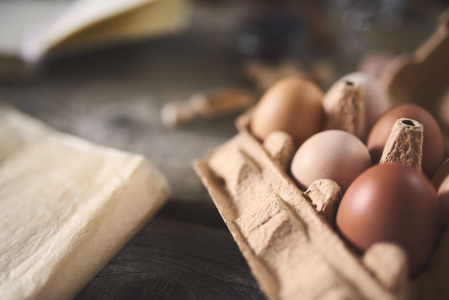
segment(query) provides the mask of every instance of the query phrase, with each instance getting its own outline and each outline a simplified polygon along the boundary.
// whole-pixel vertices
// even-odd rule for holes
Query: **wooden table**
[[[165,130],[160,121],[160,109],[165,102],[186,99],[192,94],[203,89],[224,85],[247,86],[241,71],[241,59],[235,48],[231,25],[223,29],[225,34],[218,35],[211,29],[204,28],[203,23],[212,21],[209,8],[195,11],[191,27],[181,34],[71,57],[44,64],[37,74],[29,78],[0,83],[0,99],[9,103],[47,123],[53,127],[104,145],[143,154],[156,164],[169,180],[172,190],[172,196],[156,217],[147,224],[78,295],[76,299],[224,299],[235,298],[262,299],[263,295],[238,249],[207,193],[192,168],[191,163],[228,139],[236,133],[233,121],[236,115],[210,122],[204,121],[176,130]],[[240,11],[228,10],[226,16],[238,15]]]
[[[235,47],[235,30],[246,9],[222,4],[222,7],[202,6],[194,10],[190,27],[182,34],[76,56],[44,64],[39,72],[26,79],[0,82],[0,98],[56,128],[101,144],[143,154],[156,164],[169,180],[173,193],[167,204],[104,268],[78,295],[76,299],[262,299],[263,295],[226,227],[191,166],[192,160],[202,156],[235,134],[234,121],[235,115],[211,121],[201,121],[177,130],[166,130],[160,123],[160,109],[165,102],[185,99],[199,90],[226,85],[251,87],[242,74],[242,59]],[[345,66],[355,67],[354,61]]]

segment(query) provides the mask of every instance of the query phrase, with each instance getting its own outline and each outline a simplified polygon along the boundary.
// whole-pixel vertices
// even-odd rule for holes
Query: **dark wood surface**
[[[210,121],[200,121],[178,130],[166,130],[160,123],[160,109],[165,102],[185,99],[197,91],[225,85],[252,87],[242,73],[244,58],[236,51],[235,34],[241,19],[252,8],[242,5],[234,6],[221,3],[218,7],[207,4],[194,8],[189,27],[181,34],[79,55],[45,63],[34,74],[18,79],[0,81],[0,100],[11,104],[56,128],[101,144],[146,155],[167,177],[172,189],[172,196],[162,209],[100,272],[77,296],[77,300],[90,299],[263,299],[263,295],[242,256],[207,193],[192,169],[191,163],[235,135],[234,119],[236,115]],[[349,60],[347,56],[340,64],[337,75],[355,68],[357,56]],[[422,35],[418,34],[414,46],[420,42]],[[432,31],[428,28],[421,31]]]
[[[108,264],[78,295],[75,299],[205,299],[260,299],[264,298],[231,236],[224,226],[220,228],[204,226],[168,218],[163,210],[160,215],[146,225]],[[210,210],[211,215],[217,216],[216,212]]]

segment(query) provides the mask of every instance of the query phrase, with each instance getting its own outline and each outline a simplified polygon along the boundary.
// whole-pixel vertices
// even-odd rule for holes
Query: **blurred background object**
[[[369,52],[362,57],[359,63],[358,67],[358,71],[364,72],[369,74],[375,78],[379,78],[382,73],[390,62],[392,61],[394,57],[391,53],[384,51],[385,52],[380,51],[374,52]]]
[[[187,10],[184,0],[73,0],[69,1],[59,0],[49,0],[27,1],[14,1],[0,2],[0,54],[5,61],[8,56],[13,60],[23,60],[29,63],[35,63],[47,56],[71,54],[95,48],[104,47],[177,31],[184,27],[186,22]]]
[[[247,109],[254,105],[256,102],[256,98],[254,94],[249,91],[230,87],[223,87],[196,93],[185,101],[179,101],[166,103],[162,108],[161,117],[161,121],[166,128],[176,128],[198,119],[212,119],[220,117]]]
[[[438,19],[438,26],[430,37],[417,49],[412,53],[405,53],[398,56],[388,65],[380,80],[386,89],[393,103],[412,102],[418,104],[426,109],[435,116],[445,136],[445,140],[449,139],[449,129],[440,110],[444,104],[444,98],[449,86],[449,78],[447,70],[449,69],[449,8],[441,13]],[[445,152],[449,153],[448,147]]]

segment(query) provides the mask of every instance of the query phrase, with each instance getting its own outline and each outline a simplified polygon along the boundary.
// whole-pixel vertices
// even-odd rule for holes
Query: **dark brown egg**
[[[309,81],[298,77],[288,77],[278,82],[267,91],[255,108],[251,118],[250,127],[253,134],[258,138],[263,140],[271,133],[275,131],[283,131],[291,135],[297,147],[309,137],[316,133],[321,129],[324,119],[324,111],[322,103],[323,93],[316,85]]]
[[[432,183],[434,186],[436,190],[438,190],[443,181],[449,176],[449,159],[447,159],[444,163],[440,165],[440,166],[437,170],[432,178]]]
[[[437,194],[438,196],[438,201],[441,207],[441,221],[442,225],[446,225],[449,218],[449,175],[441,184]]]
[[[442,224],[446,224],[448,220],[449,216],[449,159],[447,159],[440,167],[435,173],[434,177],[432,179],[432,183],[437,190],[438,201],[441,207],[441,218]]]
[[[408,254],[411,272],[414,273],[421,269],[430,256],[436,244],[439,233],[439,208],[435,190],[427,178],[420,172],[414,168],[397,163],[387,163],[372,167],[360,175],[351,185],[344,196],[339,207],[336,220],[339,230],[350,243],[360,250],[366,250],[372,245],[378,242],[392,242],[401,245]]]
[[[396,120],[400,118],[408,118],[413,119],[424,125],[424,130],[423,153],[422,170],[430,179],[442,161],[444,152],[443,145],[443,141],[441,131],[437,123],[431,114],[424,109],[414,104],[402,104],[391,109],[381,116],[372,128],[367,140],[367,146],[370,152],[374,164],[379,162],[385,145],[388,139],[391,130]]]

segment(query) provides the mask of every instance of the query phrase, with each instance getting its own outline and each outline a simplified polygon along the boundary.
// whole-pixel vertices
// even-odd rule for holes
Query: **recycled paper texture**
[[[38,121],[26,116],[0,103],[0,299],[71,299],[113,256],[157,210],[167,198],[169,191],[167,180],[151,163],[142,156],[98,146],[73,136],[57,132]]]

